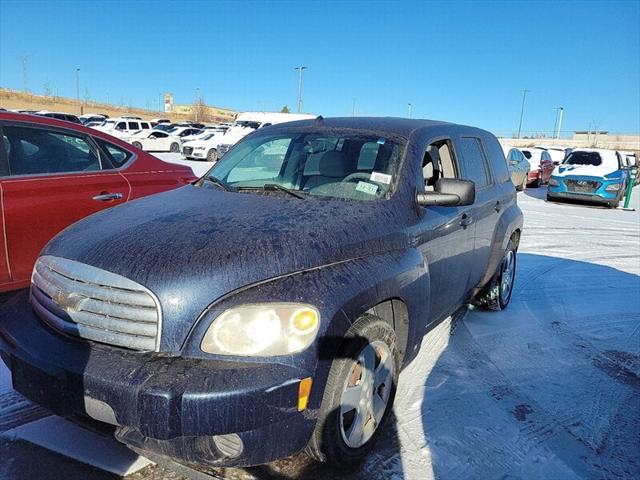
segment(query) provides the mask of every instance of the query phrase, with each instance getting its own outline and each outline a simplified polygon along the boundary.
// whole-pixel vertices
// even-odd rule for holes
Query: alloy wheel
[[[349,372],[343,388],[340,407],[340,432],[345,443],[351,448],[359,448],[370,440],[384,416],[388,404],[393,382],[394,360],[389,348],[383,341],[374,341],[366,346],[360,353]]]

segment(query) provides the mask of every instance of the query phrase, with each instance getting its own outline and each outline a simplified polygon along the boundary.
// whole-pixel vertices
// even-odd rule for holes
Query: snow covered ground
[[[516,286],[511,304],[505,312],[468,311],[462,318],[444,321],[424,338],[420,355],[402,372],[392,420],[374,451],[360,468],[347,474],[309,463],[302,456],[257,468],[216,470],[216,477],[234,479],[337,478],[385,480],[418,479],[511,479],[528,478],[563,479],[640,478],[640,210],[640,188],[634,190],[633,212],[569,204],[545,203],[545,188],[529,189],[517,196],[525,215],[525,228],[520,246]],[[73,461],[31,447],[15,435],[15,409],[5,414],[2,406],[5,396],[10,394],[6,372],[0,372],[0,427],[12,428],[0,440],[0,478],[32,478],[34,458],[65,471],[67,478],[112,478]],[[131,477],[137,479],[179,478],[172,473],[150,465]],[[3,419],[11,413],[14,422]],[[106,456],[111,447],[103,446]]]

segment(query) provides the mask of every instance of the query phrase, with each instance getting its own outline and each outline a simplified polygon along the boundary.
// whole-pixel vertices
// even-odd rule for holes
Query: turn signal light
[[[312,385],[312,377],[307,377],[300,381],[299,386],[298,407],[298,411],[300,412],[304,411],[307,407]]]

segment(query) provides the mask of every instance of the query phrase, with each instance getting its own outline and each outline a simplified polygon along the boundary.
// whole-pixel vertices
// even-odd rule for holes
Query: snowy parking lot
[[[310,462],[301,456],[260,467],[211,471],[218,478],[243,479],[333,478],[364,479],[455,479],[464,478],[499,479],[535,478],[560,479],[640,478],[640,216],[639,187],[634,191],[633,212],[581,205],[546,203],[544,187],[517,194],[526,219],[519,253],[516,285],[509,309],[499,313],[470,310],[460,317],[443,322],[425,337],[419,356],[402,372],[392,420],[375,449],[360,468],[351,472],[338,472]],[[0,370],[0,479],[69,478],[115,478],[127,472],[132,480],[183,478],[170,471],[153,465],[127,451],[114,440],[92,432],[83,432],[37,408],[11,390],[8,371]],[[197,164],[201,175],[209,165],[205,162],[187,162]],[[170,154],[160,158],[175,160]]]

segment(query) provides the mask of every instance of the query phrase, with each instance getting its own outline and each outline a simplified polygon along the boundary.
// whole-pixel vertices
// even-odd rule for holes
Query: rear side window
[[[149,123],[143,122],[141,122],[141,129],[150,129],[150,127]]]
[[[5,126],[3,130],[10,146],[7,150],[9,170],[9,175],[25,175],[55,173],[85,172],[101,170],[99,156],[93,145],[83,136],[36,128],[12,126]]]
[[[510,175],[505,158],[504,152],[497,139],[492,135],[487,134],[483,138],[484,151],[487,159],[490,164],[494,179],[498,183],[510,182]]]
[[[121,167],[128,162],[132,155],[129,151],[98,138],[93,138],[100,146],[103,150],[112,165],[116,168]]]
[[[563,164],[574,165],[581,165],[600,166],[602,163],[601,155],[597,152],[573,151],[564,161]]]
[[[462,157],[463,171],[463,178],[474,182],[477,189],[481,189],[490,184],[490,176],[482,149],[481,144],[479,139],[474,137],[462,137],[460,141]]]

